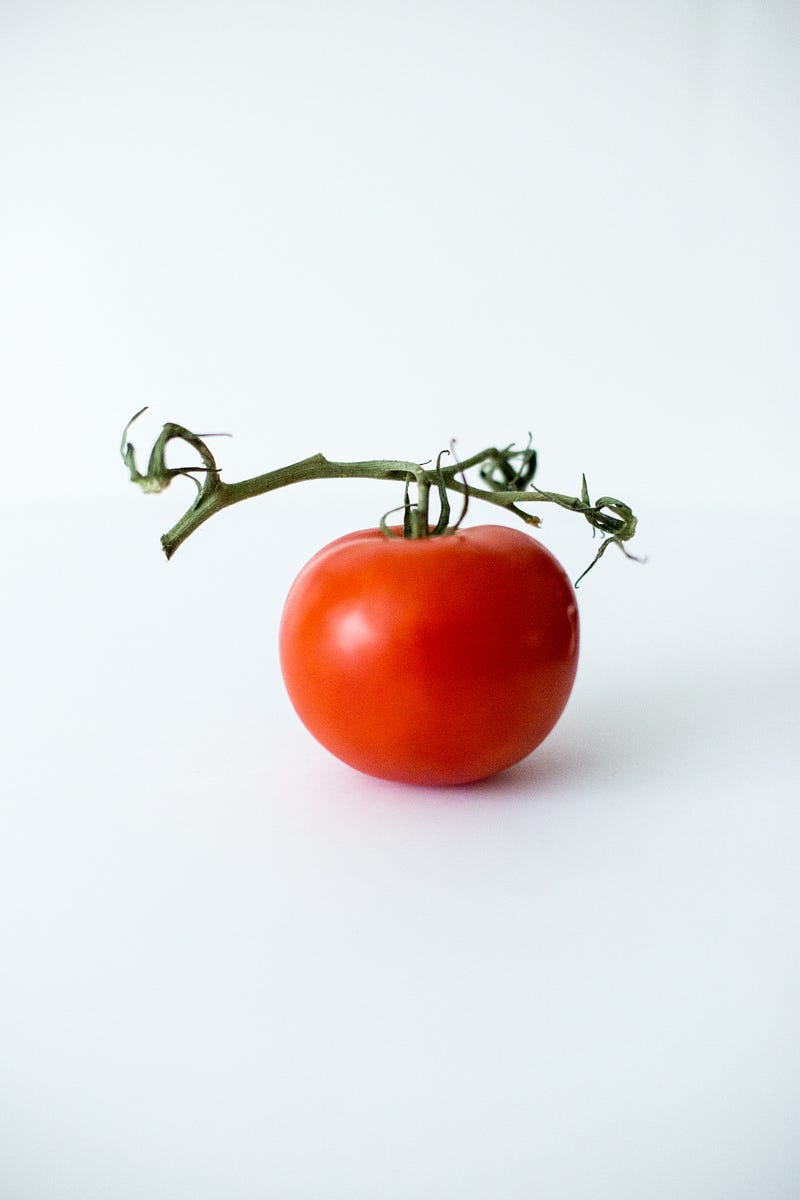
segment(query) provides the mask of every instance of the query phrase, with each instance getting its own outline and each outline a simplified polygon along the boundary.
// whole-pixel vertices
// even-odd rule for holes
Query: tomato
[[[578,612],[574,588],[555,556],[527,533],[503,526],[478,526],[427,538],[388,537],[378,529],[351,533],[320,550],[299,573],[287,597],[280,626],[280,658],[288,694],[302,722],[324,747],[352,767],[375,777],[415,784],[462,784],[491,776],[526,757],[552,730],[567,703],[576,674],[579,642]]]

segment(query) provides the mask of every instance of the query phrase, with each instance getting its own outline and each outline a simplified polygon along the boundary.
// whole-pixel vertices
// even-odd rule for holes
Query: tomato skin
[[[552,730],[568,701],[578,665],[579,625],[575,592],[561,565],[543,545],[522,531],[502,526],[480,526],[424,539],[391,538],[377,530],[362,530],[334,541],[315,555],[299,573],[287,597],[280,626],[280,659],[287,692],[301,720],[322,745],[353,768],[384,779],[428,785],[462,784],[491,776],[526,757]]]

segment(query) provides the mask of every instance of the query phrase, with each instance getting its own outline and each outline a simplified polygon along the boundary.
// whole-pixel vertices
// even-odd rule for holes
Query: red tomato
[[[301,720],[322,745],[353,768],[381,778],[419,784],[460,784],[491,776],[527,756],[552,730],[568,701],[578,665],[579,625],[575,592],[563,568],[548,550],[523,531],[501,526],[481,526],[423,539],[388,537],[377,529],[352,533],[326,546],[301,570],[287,597],[280,628],[281,665],[288,693]]]

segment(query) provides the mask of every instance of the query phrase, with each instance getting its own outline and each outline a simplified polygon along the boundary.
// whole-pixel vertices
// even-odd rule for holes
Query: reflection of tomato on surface
[[[378,529],[349,534],[325,547],[300,572],[287,597],[280,629],[281,664],[288,693],[302,722],[325,747],[349,765],[376,777],[419,784],[458,784],[486,778],[521,760],[539,745],[555,725],[569,698],[577,667],[579,637],[577,603],[573,587],[554,555],[526,533],[502,526],[478,526],[427,538],[388,537]]]

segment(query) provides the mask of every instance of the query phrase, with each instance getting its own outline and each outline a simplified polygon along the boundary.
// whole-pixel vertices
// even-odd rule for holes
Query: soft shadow
[[[556,790],[568,796],[570,787],[595,779],[600,785],[612,782],[633,782],[663,774],[666,765],[697,763],[729,759],[732,749],[757,736],[757,728],[773,730],[776,723],[793,713],[800,718],[800,670],[794,664],[740,664],[721,672],[717,664],[704,664],[692,674],[643,680],[639,686],[601,698],[584,698],[546,743],[525,760],[494,778],[453,790],[463,797],[499,796],[531,800]]]

